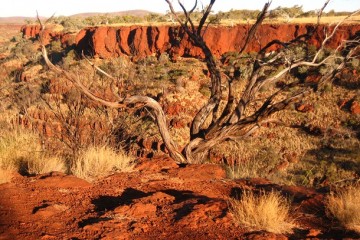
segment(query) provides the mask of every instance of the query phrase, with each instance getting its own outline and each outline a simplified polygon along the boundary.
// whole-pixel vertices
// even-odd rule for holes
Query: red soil
[[[179,167],[169,158],[158,157],[153,159],[140,161],[136,171],[132,173],[121,173],[110,176],[100,181],[91,184],[72,176],[55,173],[33,177],[24,177],[18,176],[10,183],[0,185],[0,239],[171,239],[285,239],[289,237],[297,239],[309,237],[327,238],[360,237],[354,233],[342,231],[335,222],[330,222],[325,216],[323,204],[324,196],[323,192],[299,187],[287,187],[275,185],[263,179],[243,180],[232,181],[225,178],[225,172],[219,165],[191,165],[184,167]],[[293,199],[291,214],[296,220],[297,226],[293,234],[287,236],[261,232],[251,232],[235,223],[229,210],[227,201],[231,197],[239,195],[243,189],[250,189],[255,190],[264,189],[268,191],[274,189],[279,191]]]

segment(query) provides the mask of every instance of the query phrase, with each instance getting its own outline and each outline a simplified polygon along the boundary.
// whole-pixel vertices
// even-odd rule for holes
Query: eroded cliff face
[[[201,49],[193,45],[187,34],[179,27],[167,26],[133,26],[117,27],[101,26],[99,27],[92,27],[83,29],[77,34],[74,42],[77,51],[93,56],[103,58],[108,58],[117,57],[123,55],[133,56],[136,58],[142,58],[149,55],[167,53],[174,58],[179,56],[184,57],[189,57],[202,58],[203,56]],[[239,51],[243,45],[250,25],[238,25],[233,27],[209,27],[204,34],[204,39],[214,55],[218,57],[227,52]],[[279,25],[271,24],[263,24],[258,30],[255,39],[251,41],[245,52],[256,52],[274,39],[286,42],[315,28],[313,24],[283,24]],[[360,24],[355,25],[342,25],[328,44],[328,47],[335,48],[345,39],[352,39],[360,35]],[[314,35],[308,41],[315,46],[319,46],[323,40],[327,26],[324,25],[319,27]],[[50,32],[45,32],[47,43],[54,39],[60,39],[66,46],[71,44],[65,41],[70,37],[66,34],[54,33]],[[23,35],[27,37],[36,37],[40,30],[39,26],[34,25],[30,26],[26,26],[22,28]],[[268,51],[275,50],[279,45],[273,45]]]
[[[191,57],[202,58],[203,54],[200,48],[194,46],[187,35],[182,31],[180,27],[162,26],[152,26],[148,27],[140,26],[132,26],[130,27],[99,27],[87,28],[80,31],[76,38],[76,47],[78,51],[83,51],[87,54],[102,58],[110,58],[122,55],[128,55],[140,58],[152,54],[160,54],[165,52],[169,53],[171,57]],[[232,27],[209,27],[204,35],[204,39],[214,55],[218,57],[227,52],[239,51],[244,44],[246,35],[249,30],[249,25],[239,25]],[[276,39],[285,42],[314,29],[314,25],[308,24],[291,24],[275,25],[265,24],[260,27],[254,40],[250,42],[246,52],[253,52],[257,51],[271,41]],[[340,44],[343,39],[350,39],[360,35],[360,25],[343,25],[337,32],[327,46],[333,49]],[[319,46],[323,40],[326,26],[321,26],[309,41],[312,45]],[[274,50],[280,46],[274,45],[268,51]]]
[[[55,29],[51,27],[47,29],[45,29],[43,38],[44,44],[48,44],[52,41],[56,40],[60,40],[63,47],[67,47],[71,46],[75,44],[75,38],[77,34],[71,33],[67,33],[60,31],[55,30]],[[41,29],[40,25],[23,25],[20,30],[25,38],[37,38],[39,35]]]

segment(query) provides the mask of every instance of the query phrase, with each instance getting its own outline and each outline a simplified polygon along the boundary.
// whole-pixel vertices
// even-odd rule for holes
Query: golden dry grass
[[[262,190],[259,194],[255,194],[251,191],[244,191],[239,200],[231,199],[229,202],[231,212],[235,220],[241,227],[245,227],[255,231],[265,230],[266,231],[279,234],[290,233],[295,225],[289,215],[290,203],[282,196],[276,192],[271,192],[267,193]]]
[[[90,147],[82,152],[79,156],[75,161],[74,165],[71,170],[74,175],[81,178],[91,181],[95,180],[102,177],[109,175],[112,173],[117,171],[122,172],[128,172],[132,170],[134,166],[133,159],[122,152],[116,152],[112,149],[106,146],[100,147]]]
[[[65,172],[66,170],[65,165],[63,160],[59,158],[46,155],[42,148],[40,139],[38,135],[32,132],[23,130],[14,130],[10,131],[6,131],[2,132],[2,136],[0,138],[0,176],[1,182],[6,182],[10,181],[11,175],[10,173],[14,171],[26,172],[30,174],[40,174],[48,172],[57,171]]]
[[[18,168],[21,162],[33,157],[34,153],[41,151],[41,146],[39,142],[38,136],[30,132],[25,131],[21,130],[13,130],[15,131],[4,132],[0,138],[0,165],[3,169]]]
[[[344,190],[340,191],[336,194],[332,194],[328,197],[326,206],[329,213],[337,219],[345,228],[356,231],[356,232],[360,233],[360,189],[359,185],[357,186],[352,186]]]
[[[55,171],[60,172],[64,172],[66,171],[66,167],[64,161],[61,157],[57,156],[39,156],[34,158],[27,162],[27,170],[29,174],[42,174]]]

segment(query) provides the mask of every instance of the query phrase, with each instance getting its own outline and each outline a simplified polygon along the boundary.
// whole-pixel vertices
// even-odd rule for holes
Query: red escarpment
[[[128,55],[140,58],[149,55],[167,52],[173,57],[204,57],[201,49],[193,45],[187,34],[182,31],[180,27],[162,26],[146,26],[114,27],[101,26],[103,27],[96,27],[86,28],[80,31],[76,38],[76,48],[80,51],[102,58],[107,58],[116,57],[122,55]],[[218,57],[227,52],[239,51],[244,44],[246,35],[249,30],[249,25],[238,25],[233,27],[209,27],[204,35],[204,40],[212,51],[214,55]],[[314,29],[314,25],[308,24],[284,24],[280,25],[266,24],[260,27],[255,38],[247,47],[246,52],[255,52],[264,47],[266,44],[275,39],[285,42]],[[345,39],[351,39],[360,34],[360,25],[345,25],[340,27],[327,46],[331,48],[335,48]],[[326,25],[319,27],[315,33],[308,41],[315,46],[319,46],[323,42]],[[275,50],[279,45],[273,45],[268,51]]]
[[[123,55],[133,56],[139,58],[155,54],[168,53],[173,57],[192,57],[199,58],[204,57],[201,49],[193,45],[187,34],[178,26],[126,26],[118,27],[100,26],[98,27],[91,27],[83,29],[76,35],[75,46],[78,51],[94,56],[102,58],[108,58],[117,57]],[[250,26],[242,24],[231,27],[223,26],[213,26],[208,28],[204,35],[204,40],[212,51],[214,55],[218,57],[227,52],[239,51],[244,44]],[[274,39],[285,42],[313,30],[314,24],[265,24],[260,26],[254,39],[248,45],[246,52],[255,52],[262,48],[268,43]],[[343,40],[352,39],[360,35],[360,24],[355,25],[342,25],[326,46],[335,49]],[[72,41],[68,42],[65,40],[70,38],[67,33],[52,32],[49,30],[45,32],[46,43],[53,39],[60,39],[64,45],[71,45]],[[325,35],[327,25],[321,25],[308,41],[315,46],[319,46],[323,40]],[[22,26],[23,35],[27,37],[35,37],[39,34],[40,28],[36,25]],[[274,50],[280,45],[274,45],[267,50],[270,51]],[[330,27],[326,32],[330,33],[333,27]]]
[[[65,47],[72,46],[75,42],[75,35],[77,34],[72,33],[68,33],[60,31],[57,31],[52,28],[49,28],[44,30],[43,37],[44,44],[48,44],[52,41],[56,40],[60,40],[63,47]],[[36,38],[38,37],[41,30],[41,29],[40,25],[23,25],[20,30],[25,38]]]

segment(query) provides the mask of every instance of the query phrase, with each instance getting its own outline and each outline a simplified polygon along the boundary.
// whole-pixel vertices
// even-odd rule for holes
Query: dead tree
[[[216,60],[204,39],[208,25],[208,17],[216,0],[211,0],[208,6],[204,9],[202,17],[196,25],[190,16],[197,7],[197,0],[196,0],[193,8],[188,12],[180,0],[178,2],[185,17],[180,17],[173,7],[172,1],[165,0],[169,6],[171,13],[191,40],[193,44],[201,49],[205,56],[204,60],[210,75],[211,87],[211,95],[208,101],[198,112],[192,120],[190,132],[190,141],[181,151],[173,141],[168,129],[164,112],[158,102],[150,97],[142,96],[132,96],[123,98],[116,102],[111,102],[96,96],[85,86],[79,81],[77,76],[56,66],[49,60],[45,46],[42,43],[42,52],[46,63],[50,69],[62,75],[74,84],[86,95],[93,100],[106,106],[114,108],[145,107],[151,109],[156,117],[156,122],[163,141],[171,157],[177,162],[190,163],[205,156],[211,148],[222,142],[238,140],[247,138],[263,124],[275,121],[272,117],[275,113],[284,110],[291,104],[319,88],[336,77],[340,70],[344,68],[349,60],[359,53],[359,40],[345,41],[332,53],[322,57],[325,46],[334,35],[338,28],[349,16],[341,21],[327,33],[319,48],[312,53],[299,57],[295,56],[293,49],[297,47],[308,48],[306,41],[319,27],[321,15],[329,0],[325,3],[318,16],[318,22],[314,29],[287,42],[276,40],[270,42],[258,52],[252,63],[250,76],[243,91],[239,92],[235,91],[233,86],[236,79],[236,72],[241,71],[234,66],[234,70],[225,74]],[[264,98],[256,99],[261,88],[267,85],[272,84],[284,78],[284,76],[301,67],[307,67],[315,69],[328,65],[328,72],[316,83],[308,83],[295,79],[286,82],[281,87]],[[245,41],[239,50],[240,57],[245,53],[249,43],[255,39],[257,30],[268,14],[268,10],[271,2],[267,2],[264,6],[255,23],[244,37]],[[277,50],[268,54],[267,50],[274,45],[278,45]],[[97,68],[103,74],[110,75]],[[227,88],[221,87],[226,82]],[[41,24],[43,30],[45,25]]]

